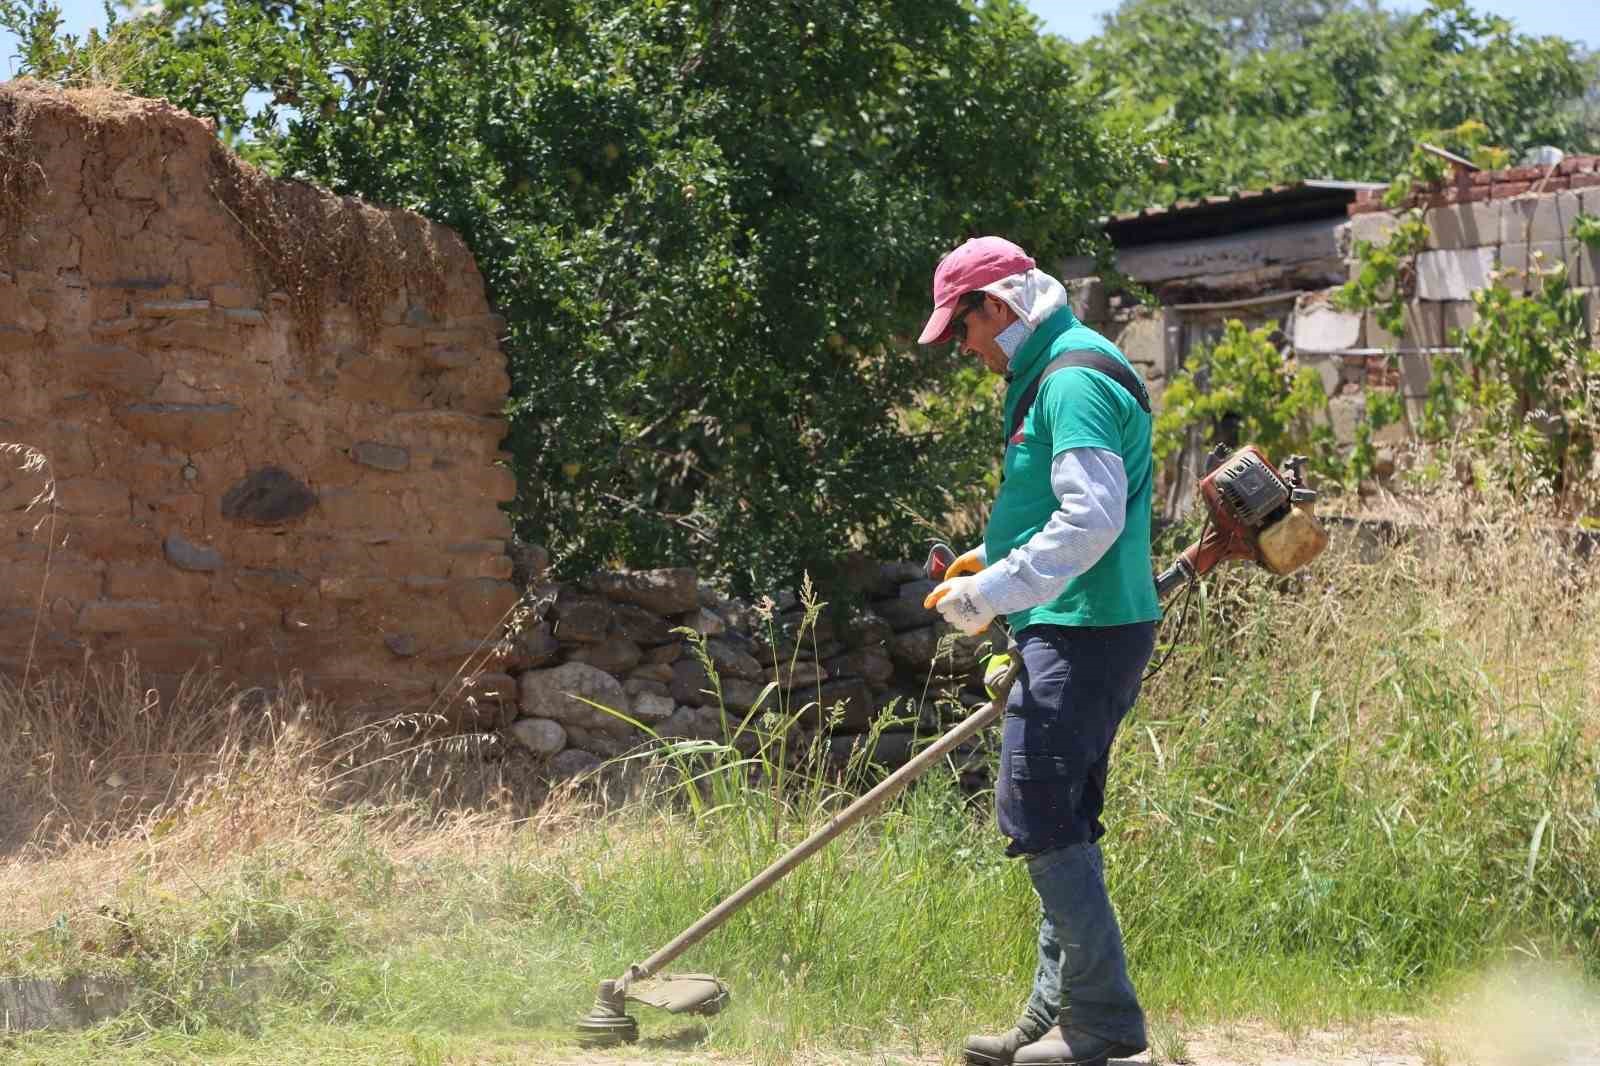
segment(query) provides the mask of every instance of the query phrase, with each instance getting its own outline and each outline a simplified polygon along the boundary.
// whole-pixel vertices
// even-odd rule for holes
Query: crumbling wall
[[[1097,277],[1081,277],[1065,281],[1074,314],[1082,321],[1102,333],[1118,347],[1146,380],[1153,404],[1158,405],[1168,380],[1181,367],[1178,315],[1165,307],[1145,305],[1129,293],[1112,293],[1106,283]]]
[[[1421,207],[1431,235],[1415,263],[1414,298],[1408,303],[1403,337],[1383,331],[1374,314],[1339,310],[1332,300],[1335,290],[1362,269],[1354,254],[1357,241],[1386,241],[1398,218],[1382,204],[1383,189],[1358,191],[1346,220],[1259,229],[1235,237],[1147,246],[1119,256],[1119,266],[1147,284],[1163,300],[1160,306],[1144,305],[1126,294],[1109,294],[1099,278],[1084,277],[1068,282],[1079,317],[1111,337],[1147,377],[1155,400],[1183,361],[1186,323],[1235,315],[1249,322],[1277,320],[1299,366],[1316,369],[1328,394],[1330,426],[1341,445],[1353,443],[1370,388],[1398,389],[1412,421],[1420,417],[1435,359],[1450,357],[1458,335],[1475,321],[1472,293],[1496,280],[1516,291],[1526,291],[1529,270],[1564,264],[1569,284],[1581,290],[1590,334],[1600,344],[1600,253],[1572,236],[1578,215],[1600,216],[1600,157],[1579,155],[1556,165],[1460,173],[1437,184],[1416,186],[1406,207]],[[1399,422],[1376,433],[1381,470],[1391,466],[1387,450],[1407,437],[1407,425]],[[1066,265],[1065,274],[1080,273],[1090,265],[1082,262]]]
[[[1416,256],[1414,295],[1406,307],[1404,335],[1395,336],[1382,329],[1373,315],[1338,314],[1327,309],[1328,292],[1304,296],[1293,339],[1301,363],[1319,367],[1329,388],[1336,429],[1353,426],[1368,387],[1399,388],[1411,419],[1420,415],[1436,359],[1451,357],[1460,332],[1476,321],[1472,294],[1496,281],[1516,292],[1527,292],[1530,273],[1564,265],[1568,284],[1581,291],[1590,335],[1600,344],[1600,253],[1572,236],[1578,215],[1600,216],[1600,156],[1575,156],[1553,166],[1529,166],[1477,172],[1461,171],[1438,183],[1415,187],[1405,207],[1421,208],[1430,232],[1426,248]],[[1384,208],[1380,194],[1367,193],[1350,206],[1350,241],[1386,241],[1397,223],[1397,214]],[[1313,311],[1325,328],[1308,328],[1300,323]],[[1361,265],[1352,258],[1348,263],[1351,278]]]
[[[514,481],[500,450],[509,380],[479,273],[455,233],[406,212],[380,209],[296,183],[269,180],[222,149],[209,124],[166,105],[101,91],[66,94],[24,81],[0,85],[0,385],[0,440],[34,447],[49,463],[35,473],[1,466],[0,667],[14,674],[134,651],[157,685],[207,663],[238,683],[273,685],[298,669],[311,687],[341,702],[395,710],[433,706],[461,663],[517,600],[506,549]],[[493,699],[478,700],[470,713],[491,718],[502,713]],[[509,678],[489,676],[486,688],[509,695]],[[49,486],[55,499],[28,507]]]

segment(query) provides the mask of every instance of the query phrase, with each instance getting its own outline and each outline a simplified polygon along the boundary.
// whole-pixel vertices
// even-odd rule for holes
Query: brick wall
[[[49,458],[48,470],[29,474],[9,459],[0,468],[0,669],[77,664],[88,651],[102,661],[132,649],[158,686],[196,665],[214,664],[229,681],[269,685],[300,669],[311,686],[344,703],[389,710],[430,705],[467,654],[516,600],[506,548],[510,523],[498,505],[516,490],[499,450],[508,380],[478,271],[459,237],[418,217],[337,198],[300,184],[270,182],[221,150],[209,124],[167,106],[99,91],[63,94],[24,81],[0,85],[0,181],[12,198],[0,216],[0,440],[33,446]],[[27,507],[49,477],[54,477],[55,507]],[[491,699],[471,713],[501,714]]]

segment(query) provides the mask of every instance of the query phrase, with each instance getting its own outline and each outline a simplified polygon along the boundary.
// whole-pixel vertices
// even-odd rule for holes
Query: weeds
[[[1183,1066],[1191,1061],[1189,1047],[1180,1022],[1165,1016],[1156,1016],[1148,1019],[1147,1029],[1151,1050],[1151,1062],[1160,1065]]]
[[[33,124],[36,117],[36,105],[24,95],[19,94],[0,101],[0,266],[10,268],[15,262],[24,222],[30,218],[35,199],[46,189],[45,173],[37,160],[36,148],[33,142]]]

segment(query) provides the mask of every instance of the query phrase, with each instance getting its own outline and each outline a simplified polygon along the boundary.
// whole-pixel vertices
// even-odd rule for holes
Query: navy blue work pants
[[[1098,628],[1032,625],[1015,636],[1022,667],[1009,695],[1003,723],[997,802],[999,829],[1010,839],[1008,854],[1025,857],[1041,904],[1038,962],[1033,991],[1019,1026],[1036,1036],[1053,1024],[1124,1044],[1144,1046],[1146,1025],[1127,971],[1121,933],[1105,888],[1099,840],[1105,831],[1101,818],[1111,749],[1118,726],[1134,704],[1154,643],[1154,623]]]

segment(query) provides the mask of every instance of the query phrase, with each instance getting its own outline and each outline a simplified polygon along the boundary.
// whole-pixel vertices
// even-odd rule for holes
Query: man
[[[1159,611],[1150,568],[1151,419],[1142,381],[1113,344],[1075,319],[1064,289],[1016,245],[995,236],[970,240],[940,261],[933,280],[934,309],[918,343],[954,342],[1006,380],[1003,480],[980,546],[959,557],[928,600],[948,622],[969,634],[982,633],[996,616],[1006,616],[1022,666],[1004,711],[996,807],[1008,854],[1025,858],[1042,907],[1033,992],[1016,1027],[1001,1036],[968,1037],[966,1060],[979,1066],[1089,1064],[1138,1053],[1146,1047],[1145,1021],[1127,972],[1121,934],[1105,888],[1099,840],[1109,757],[1118,725],[1135,702],[1152,648]]]

